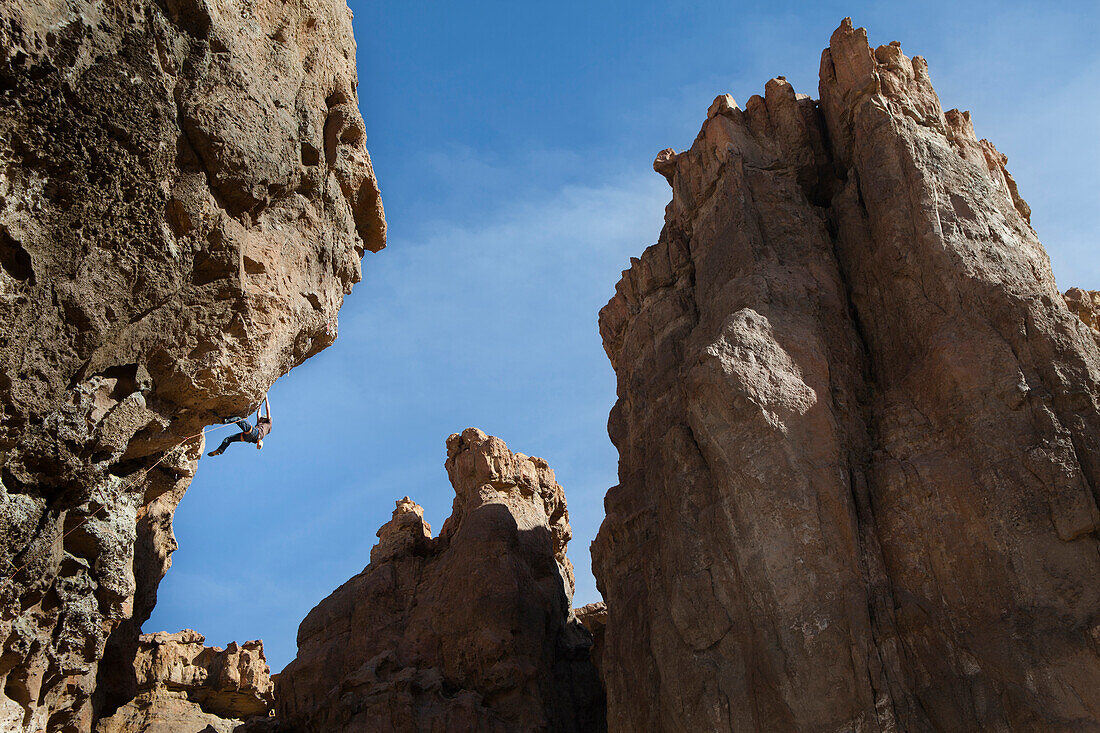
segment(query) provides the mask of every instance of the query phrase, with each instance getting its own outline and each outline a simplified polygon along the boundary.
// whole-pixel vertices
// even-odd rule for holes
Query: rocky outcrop
[[[299,627],[297,657],[277,678],[278,721],[292,729],[316,731],[596,731],[602,726],[602,691],[588,655],[592,639],[572,615],[573,569],[565,553],[571,534],[564,494],[545,461],[509,451],[503,442],[472,428],[448,438],[446,469],[456,493],[452,514],[436,539],[423,518],[423,510],[406,497],[398,502],[391,521],[381,528],[368,566],[315,607]]]
[[[185,694],[158,690],[142,693],[117,710],[113,715],[100,721],[96,729],[97,733],[242,733],[242,721],[223,718],[204,712],[200,706],[187,700]]]
[[[0,729],[86,731],[92,723],[91,695],[105,646],[119,649],[113,665],[105,665],[100,709],[107,714],[133,692],[132,679],[111,680],[111,670],[129,670],[140,624],[149,613],[172,550],[171,515],[201,454],[203,426],[254,407],[277,377],[334,341],[337,309],[360,275],[360,256],[384,246],[385,226],[357,104],[350,13],[342,0],[168,0],[36,0],[0,6],[0,538]]]
[[[1063,296],[1069,309],[1074,313],[1087,325],[1094,330],[1100,331],[1100,291],[1088,291],[1078,288],[1070,288]]]
[[[143,733],[161,728],[174,731],[215,729],[230,732],[254,716],[266,718],[273,711],[273,685],[260,641],[250,641],[240,645],[232,643],[225,649],[204,646],[205,638],[191,629],[174,634],[160,632],[140,636],[133,666],[137,682],[137,695],[111,716],[100,721],[97,727],[98,733]]]
[[[942,111],[923,58],[907,58],[897,43],[871,49],[864,31],[844,21],[822,56],[819,103],[798,94],[780,77],[740,109],[729,96],[718,97],[690,151],[661,153],[654,165],[674,189],[659,242],[632,263],[600,317],[601,334],[619,382],[608,430],[620,453],[619,482],[606,496],[607,515],[593,548],[595,574],[609,606],[601,661],[611,730],[802,730],[806,731],[1077,730],[1100,728],[1100,563],[1096,491],[1100,484],[1100,351],[1094,332],[1066,307],[1002,154],[974,134],[968,112]]]

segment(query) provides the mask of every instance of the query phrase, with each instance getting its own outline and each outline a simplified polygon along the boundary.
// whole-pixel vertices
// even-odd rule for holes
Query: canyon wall
[[[342,0],[91,0],[37,0],[0,6],[0,537],[0,729],[86,732],[97,714],[108,714],[137,692],[131,665],[141,623],[148,617],[175,544],[170,521],[203,448],[202,427],[254,408],[275,379],[334,341],[338,308],[360,275],[360,257],[385,245],[385,223],[356,99],[356,71],[350,12]],[[91,697],[105,648],[114,661],[103,666],[95,708]]]
[[[600,330],[619,383],[608,431],[620,454],[619,484],[606,494],[607,515],[593,547],[595,574],[608,606],[600,653],[610,731],[713,730],[893,731],[1092,730],[1100,728],[1100,572],[1096,491],[1100,484],[1100,360],[1093,295],[1079,291],[1063,299],[1002,154],[974,134],[969,114],[942,110],[922,57],[907,58],[897,43],[871,49],[865,32],[845,20],[822,55],[819,102],[797,93],[780,77],[740,108],[728,95],[716,99],[690,151],[662,151],[654,165],[674,189],[660,240],[632,262],[600,316]]]
[[[406,497],[398,502],[391,521],[378,530],[379,543],[371,550],[370,564],[313,609],[299,627],[297,657],[278,677],[276,689],[277,719],[290,731],[477,731],[498,733],[547,730],[574,733],[604,730],[603,692],[589,656],[593,639],[570,610],[575,578],[565,550],[571,533],[563,490],[545,461],[510,451],[502,441],[471,428],[448,438],[446,468],[456,494],[452,514],[434,539],[420,507]]]

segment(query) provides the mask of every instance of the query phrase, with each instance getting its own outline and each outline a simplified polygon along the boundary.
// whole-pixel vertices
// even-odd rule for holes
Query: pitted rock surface
[[[371,551],[371,563],[312,610],[299,627],[297,657],[277,678],[277,721],[293,730],[356,731],[595,731],[603,729],[602,689],[589,658],[591,638],[570,611],[574,587],[572,566],[565,553],[571,533],[563,490],[545,461],[510,451],[502,441],[472,428],[448,438],[446,467],[456,494],[452,513],[435,539],[420,507],[407,498],[398,501],[391,521],[378,530],[379,544]]]
[[[91,0],[33,0],[0,6],[0,537],[0,729],[88,731],[96,714],[90,699],[106,646],[114,650],[98,690],[99,713],[109,713],[134,693],[129,662],[174,548],[170,517],[197,465],[203,425],[253,409],[276,378],[333,342],[341,299],[360,278],[360,257],[385,245],[385,224],[356,100],[355,52],[349,11],[343,0]]]
[[[601,335],[618,379],[618,400],[608,424],[620,454],[619,483],[606,496],[607,515],[593,547],[594,571],[609,608],[600,659],[611,731],[736,730],[866,731],[1091,730],[1100,728],[1100,561],[1096,493],[1100,483],[1100,351],[1084,296],[1063,300],[1003,154],[975,135],[968,112],[942,111],[923,58],[907,58],[897,43],[876,48],[846,19],[822,55],[819,103],[777,78],[742,108],[720,96],[689,151],[662,151],[654,165],[674,189],[659,242],[633,261],[600,317]]]

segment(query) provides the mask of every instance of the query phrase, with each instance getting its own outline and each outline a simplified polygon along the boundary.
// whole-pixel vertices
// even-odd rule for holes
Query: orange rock
[[[1100,291],[1088,291],[1078,288],[1070,288],[1064,295],[1067,306],[1087,325],[1094,330],[1100,331]]]

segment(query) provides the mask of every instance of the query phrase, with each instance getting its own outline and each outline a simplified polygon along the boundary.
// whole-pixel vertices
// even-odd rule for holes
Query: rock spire
[[[690,150],[661,152],[654,167],[672,183],[672,197],[659,241],[633,262],[600,315],[600,331],[619,382],[608,431],[620,454],[619,484],[606,495],[607,515],[593,548],[595,574],[608,606],[600,659],[611,731],[664,730],[1068,730],[1100,721],[1100,560],[1096,495],[1100,482],[1100,348],[1090,320],[1095,300],[1071,292],[1067,308],[1003,155],[975,135],[969,113],[942,110],[924,58],[906,56],[898,43],[871,48],[865,31],[845,20],[822,55],[818,102],[777,77],[741,107],[728,96],[718,97]]]
[[[297,656],[276,681],[278,720],[294,729],[336,731],[399,730],[403,731],[472,730],[497,732],[552,730],[573,733],[603,730],[603,695],[589,656],[593,639],[572,613],[573,569],[565,553],[571,533],[563,490],[545,460],[511,452],[503,442],[472,427],[448,438],[446,468],[456,494],[452,513],[434,539],[420,507],[407,497],[398,501],[392,520],[381,528],[368,566],[313,609],[299,627]]]

